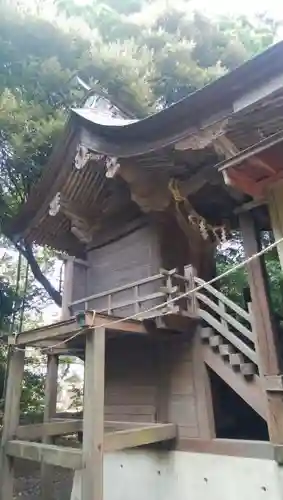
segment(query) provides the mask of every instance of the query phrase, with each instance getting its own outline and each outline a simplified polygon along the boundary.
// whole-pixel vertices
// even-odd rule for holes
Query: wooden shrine
[[[241,230],[247,260],[261,250],[261,231],[272,231],[276,240],[283,238],[283,168],[281,158],[283,151],[283,43],[279,43],[264,53],[175,105],[143,120],[129,119],[109,104],[107,113],[86,106],[72,111],[61,138],[37,184],[19,213],[7,229],[14,238],[52,247],[61,253],[65,261],[65,277],[61,321],[9,337],[10,358],[1,449],[0,500],[13,500],[14,459],[21,458],[42,463],[42,493],[44,500],[51,500],[52,465],[75,470],[71,500],[138,500],[162,498],[228,500],[257,500],[262,496],[269,500],[282,499],[283,424],[282,341],[269,298],[270,286],[262,257],[254,258],[247,263],[250,296],[244,309],[219,291],[217,282],[208,283],[216,275],[215,254],[217,245],[228,239],[232,230]],[[44,422],[34,425],[20,425],[19,410],[26,347],[43,348],[48,355]],[[66,352],[85,361],[84,412],[67,419],[56,413],[58,357]],[[82,446],[76,448],[55,443],[55,437],[76,434],[82,434]],[[283,266],[283,242],[277,245],[279,260]]]

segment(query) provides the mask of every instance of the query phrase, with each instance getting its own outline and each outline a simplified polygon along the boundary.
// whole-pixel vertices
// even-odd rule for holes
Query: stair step
[[[204,341],[208,341],[214,334],[214,330],[210,327],[205,327],[201,328],[201,339]]]
[[[248,363],[248,362],[240,365],[240,372],[246,377],[251,377],[255,375],[256,373],[256,366],[252,363]]]
[[[219,335],[213,335],[213,336],[209,338],[209,343],[212,348],[219,348],[221,344],[222,346],[223,341],[222,337]]]
[[[219,351],[221,356],[225,357],[229,357],[230,354],[234,354],[235,352],[235,351],[234,347],[230,344],[221,344],[219,347]]]
[[[245,360],[243,355],[240,353],[233,353],[229,355],[229,362],[232,366],[236,368],[237,366],[238,368],[243,364],[245,364]]]

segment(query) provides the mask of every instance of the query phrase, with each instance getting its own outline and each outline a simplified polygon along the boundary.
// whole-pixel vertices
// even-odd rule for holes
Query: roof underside
[[[243,203],[243,196],[237,196],[226,186],[216,167],[225,157],[214,145],[214,139],[223,134],[232,149],[231,156],[283,130],[283,88],[281,82],[283,71],[283,42],[233,72],[167,109],[141,121],[100,120],[94,109],[73,110],[59,145],[52,155],[41,179],[10,228],[11,232],[30,241],[51,246],[74,255],[83,255],[85,247],[70,230],[70,219],[62,211],[52,218],[49,214],[49,206],[56,193],[60,192],[63,203],[69,203],[66,211],[73,210],[87,221],[97,239],[106,226],[121,226],[141,218],[141,210],[132,199],[129,185],[118,175],[111,179],[105,176],[106,169],[104,158],[91,158],[82,170],[74,169],[74,160],[78,146],[82,144],[95,153],[117,157],[122,168],[141,173],[144,178],[155,179],[157,183],[167,183],[173,177],[187,183],[194,183],[197,176],[204,175],[206,182],[197,190],[188,189],[190,201],[196,210],[212,222],[217,224],[229,219],[231,224],[235,224],[234,208]],[[261,161],[244,165],[258,181],[271,174],[266,171],[266,153],[262,153]],[[271,155],[280,159],[283,151],[283,146],[279,142]],[[280,162],[272,161],[274,171],[282,169]]]

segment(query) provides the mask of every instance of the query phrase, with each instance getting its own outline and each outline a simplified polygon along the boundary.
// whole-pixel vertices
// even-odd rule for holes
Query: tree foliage
[[[71,106],[77,105],[84,97],[84,91],[78,86],[76,77],[80,76],[98,93],[102,92],[136,117],[141,117],[169,105],[232,69],[273,43],[278,26],[271,18],[259,17],[253,22],[244,16],[208,19],[199,12],[191,12],[189,0],[181,2],[166,1],[166,7],[157,0],[91,0],[85,5],[72,0],[59,0],[28,3],[0,0],[0,236],[5,236],[0,243],[6,250],[0,262],[0,328],[8,330],[12,321],[14,329],[38,324],[42,319],[42,310],[50,299],[60,305],[60,290],[50,279],[55,263],[54,256],[49,249],[34,248],[22,239],[17,239],[6,231],[7,221],[16,214],[45,166],[55,140],[62,127]],[[40,369],[42,358],[36,355],[30,359],[25,374],[22,404],[22,413],[36,413],[42,410],[44,375]],[[245,272],[240,271],[222,283],[222,289],[234,300],[242,302],[241,290],[246,282]],[[271,254],[267,263],[273,286],[273,301],[277,310],[281,307],[281,276],[276,259]],[[240,241],[236,235],[235,243],[218,256],[219,271],[226,269],[243,257]],[[0,393],[2,394],[5,379],[6,351],[0,349]],[[22,265],[19,272],[17,251],[22,255]],[[77,405],[81,395],[78,391],[73,394]]]
[[[212,20],[205,17],[200,13],[191,11],[189,2],[185,1],[178,6],[173,2],[166,2],[166,8],[157,1],[129,0],[93,0],[83,5],[71,0],[56,0],[52,6],[48,1],[46,11],[41,3],[34,2],[32,6],[0,0],[0,174],[1,178],[0,197],[0,221],[5,229],[5,222],[17,212],[21,203],[25,201],[32,186],[41,174],[55,140],[65,120],[70,107],[77,104],[83,97],[82,90],[77,87],[76,75],[80,76],[96,89],[101,89],[132,112],[136,116],[140,117],[176,101],[230,70],[274,41],[277,25],[271,20],[260,18],[254,23],[242,16],[238,18],[231,17]],[[6,234],[29,262],[35,278],[40,281],[56,303],[60,305],[61,298],[52,284],[46,278],[36,259],[34,249],[23,240],[15,242],[14,235]]]

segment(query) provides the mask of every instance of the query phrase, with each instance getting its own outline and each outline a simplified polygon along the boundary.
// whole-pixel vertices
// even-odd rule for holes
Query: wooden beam
[[[83,469],[82,451],[79,449],[61,446],[23,441],[15,440],[11,440],[6,443],[6,452],[9,457],[14,457],[33,461],[61,467],[75,470],[79,469],[79,470]]]
[[[221,455],[234,457],[249,458],[277,461],[278,456],[282,450],[282,446],[277,447],[268,442],[231,439],[212,439],[208,440],[200,439],[179,439],[177,450],[194,453],[201,453],[213,455]]]
[[[19,426],[15,434],[17,440],[31,441],[40,439],[43,437],[53,437],[74,434],[83,430],[83,419],[52,419],[52,421],[45,423],[25,425]],[[137,422],[109,421],[104,421],[104,430],[107,432],[138,429],[142,427],[152,427],[152,422],[145,423]]]
[[[6,453],[6,446],[8,441],[13,438],[19,425],[20,405],[20,400],[21,396],[25,354],[24,350],[19,351],[10,348],[8,363],[8,374],[5,398],[5,404],[2,433],[0,463],[0,500],[13,500],[14,464],[10,457]]]
[[[84,404],[83,435],[83,459],[85,466],[82,482],[82,498],[85,500],[103,500],[103,464],[104,416],[105,352],[105,328],[96,328],[89,331],[86,337],[85,371]]]
[[[67,435],[76,433],[82,430],[83,422],[81,418],[77,420],[71,420],[53,421],[41,424],[35,424],[19,426],[17,430],[15,435],[17,439],[22,440],[35,440],[43,438],[59,436]],[[47,442],[45,438],[43,442]]]
[[[26,345],[30,344],[36,346],[38,341],[39,342],[43,340],[60,339],[66,339],[70,336],[76,333],[81,334],[85,333],[85,330],[78,325],[75,318],[71,318],[64,321],[60,321],[55,323],[26,331],[20,333],[16,336],[10,336],[8,340],[10,345]]]
[[[262,199],[260,200],[252,200],[242,204],[242,205],[237,207],[234,211],[235,214],[238,215],[245,212],[250,211],[261,206],[266,205],[267,201]]]
[[[134,429],[123,430],[105,434],[104,441],[104,451],[116,451],[128,448],[132,448],[147,445],[164,441],[169,441],[175,439],[177,435],[177,426],[173,424],[155,424]]]
[[[44,422],[48,423],[53,416],[54,418],[56,414],[57,402],[57,390],[58,368],[59,359],[57,355],[48,355],[47,360],[47,371],[45,387],[45,395],[44,418]],[[52,500],[53,496],[53,487],[52,489],[53,482],[52,480],[54,473],[53,467],[43,463],[41,468],[42,494],[42,500]],[[43,432],[42,437],[42,442],[46,444],[51,444],[53,441],[51,436]]]
[[[235,187],[236,189],[257,199],[263,197],[263,192],[262,187],[260,187],[256,181],[243,172],[230,168],[229,171],[223,170],[222,172],[225,184]]]
[[[138,320],[130,320],[124,321],[120,318],[104,315],[99,313],[95,315],[95,317],[93,320],[93,314],[90,310],[85,313],[85,322],[87,327],[93,327],[97,328],[104,327],[106,330],[115,332],[148,334],[147,330],[142,322]]]
[[[69,337],[75,334],[82,335],[86,334],[87,330],[94,327],[96,328],[105,327],[108,331],[120,333],[128,332],[133,333],[148,334],[148,332],[142,321],[134,320],[123,321],[121,318],[100,313],[96,313],[94,323],[93,320],[93,315],[92,311],[85,312],[85,326],[80,327],[74,317],[67,320],[61,321],[45,326],[39,328],[26,331],[19,334],[15,337],[9,337],[8,339],[9,345],[31,345],[36,346],[42,342],[54,339],[63,340],[67,342]]]
[[[263,258],[258,258],[250,262],[247,267],[252,301],[252,308],[253,326],[257,340],[255,344],[257,349],[259,373],[260,375],[263,389],[265,389],[264,376],[280,375],[280,366],[278,357],[277,344],[276,338],[273,326],[268,294],[266,273]],[[267,396],[265,391],[265,399],[267,406],[267,419],[269,434],[271,442],[278,444],[283,444],[283,400],[280,392],[269,392]],[[256,229],[254,219],[250,213],[240,215],[240,224],[242,232],[246,257],[249,257],[257,253],[260,249],[259,235]]]

